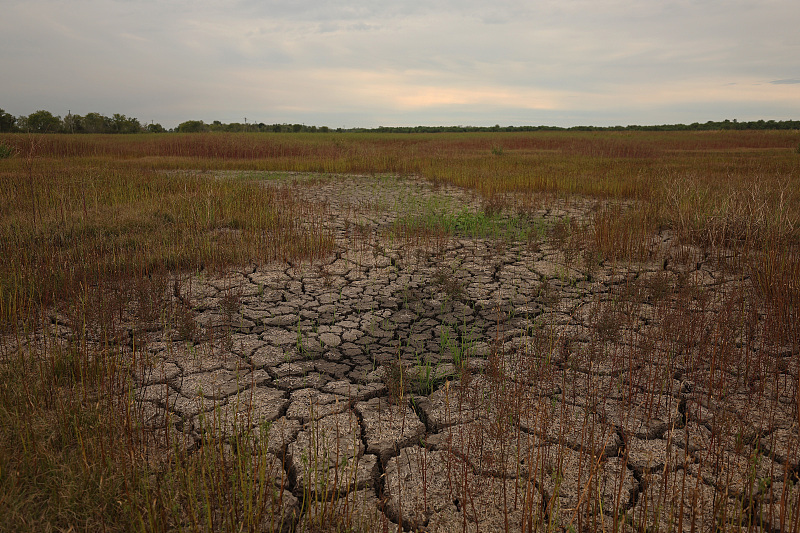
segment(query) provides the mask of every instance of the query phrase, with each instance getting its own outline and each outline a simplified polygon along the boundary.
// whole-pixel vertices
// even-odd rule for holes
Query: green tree
[[[108,133],[111,129],[110,119],[98,113],[91,112],[86,115],[83,120],[84,130],[88,133]]]
[[[203,132],[207,131],[207,127],[203,121],[197,120],[191,120],[179,124],[178,128],[178,132],[185,133],[190,133]]]
[[[127,117],[121,114],[114,114],[111,119],[112,131],[116,133],[138,133],[142,131],[141,125],[137,119],[132,117]]]
[[[29,115],[26,120],[26,129],[31,132],[38,133],[54,133],[61,130],[62,123],[60,117],[52,115],[49,111],[43,110],[39,110]]]
[[[10,132],[15,131],[16,127],[16,123],[17,119],[12,115],[6,112],[0,107],[0,132]]]
[[[162,133],[166,132],[166,129],[159,123],[152,123],[148,125],[147,124],[146,130],[147,132],[152,133]]]
[[[83,118],[79,115],[71,114],[71,113],[64,117],[63,124],[63,128],[66,133],[80,133],[84,131]]]

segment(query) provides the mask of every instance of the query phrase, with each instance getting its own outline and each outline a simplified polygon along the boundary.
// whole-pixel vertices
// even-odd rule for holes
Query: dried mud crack
[[[550,199],[523,212],[510,207],[489,215],[481,201],[464,191],[401,178],[337,176],[314,180],[297,174],[293,184],[270,182],[325,208],[337,251],[322,262],[250,266],[221,279],[200,275],[183,278],[170,289],[186,306],[182,321],[144,334],[136,347],[143,362],[133,377],[137,409],[152,432],[180,440],[187,451],[245,434],[263,442],[280,496],[273,501],[273,530],[317,531],[346,518],[356,531],[602,531],[731,530],[778,531],[799,520],[797,392],[798,354],[771,339],[746,299],[748,281],[707,258],[702,250],[679,245],[667,231],[653,241],[651,260],[632,263],[594,263],[570,243],[569,232],[591,217],[596,201]],[[734,327],[754,315],[747,331]]]

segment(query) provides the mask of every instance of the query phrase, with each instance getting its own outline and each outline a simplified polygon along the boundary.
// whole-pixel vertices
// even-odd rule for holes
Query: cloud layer
[[[45,108],[55,113],[121,113],[170,126],[189,119],[267,122],[300,122],[336,127],[433,124],[508,125],[646,124],[735,119],[797,119],[800,114],[800,4],[795,0],[605,0],[476,1],[366,0],[332,1],[187,0],[11,0],[0,20],[1,107],[17,115]]]

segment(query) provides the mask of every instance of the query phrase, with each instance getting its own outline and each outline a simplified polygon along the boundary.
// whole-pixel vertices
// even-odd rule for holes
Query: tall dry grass
[[[172,486],[154,487],[150,461],[171,452],[156,445],[130,397],[131,375],[144,363],[143,335],[154,328],[181,327],[182,308],[174,298],[183,272],[223,272],[226,268],[280,261],[312,260],[331,252],[334,240],[321,226],[322,207],[298,202],[288,189],[267,189],[260,184],[187,171],[165,172],[117,164],[112,160],[86,160],[49,155],[46,138],[20,136],[16,140],[25,145],[19,156],[0,162],[0,357],[0,531],[103,530],[107,531],[162,530],[183,526],[182,510],[163,498],[200,490],[195,484],[209,481],[205,467],[216,463],[210,460],[183,467],[174,465]],[[233,481],[228,470],[210,479],[234,491],[254,490],[247,480]]]
[[[246,181],[220,179],[194,172],[163,172],[121,166],[82,164],[68,160],[40,159],[10,161],[0,171],[0,253],[5,258],[0,267],[0,322],[7,331],[17,320],[38,315],[38,311],[77,296],[88,286],[118,290],[119,285],[132,279],[178,271],[223,268],[229,266],[318,257],[330,251],[333,240],[319,228],[314,207],[298,203],[287,189],[269,189]]]
[[[318,220],[323,207],[298,203],[288,190],[268,189],[246,180],[223,179],[197,170],[263,170],[373,174],[386,173],[417,174],[433,181],[477,190],[495,213],[509,194],[595,197],[609,203],[582,227],[563,226],[558,239],[564,246],[586,251],[591,262],[661,261],[653,252],[665,231],[687,250],[685,262],[713,260],[748,283],[746,291],[725,301],[722,312],[707,315],[692,311],[709,305],[689,281],[665,290],[656,280],[604,303],[611,321],[598,322],[588,357],[608,357],[602,346],[624,332],[633,294],[646,293],[666,319],[652,346],[611,352],[612,368],[653,368],[654,353],[667,373],[644,375],[645,390],[680,370],[713,392],[725,375],[745,377],[768,366],[770,360],[748,361],[730,337],[748,327],[763,328],[753,342],[786,345],[797,351],[800,296],[800,163],[795,132],[561,133],[517,134],[395,135],[324,134],[296,135],[0,136],[0,143],[15,147],[16,157],[0,161],[0,320],[3,336],[0,358],[0,529],[38,531],[77,530],[234,530],[243,523],[255,530],[276,517],[260,514],[281,492],[257,492],[270,467],[245,454],[233,458],[212,440],[199,456],[156,448],[128,396],[131,365],[137,365],[136,325],[181,327],[182,308],[172,299],[182,272],[284,260],[311,259],[330,252],[333,242]],[[517,416],[532,407],[506,388],[495,394]],[[630,384],[620,401],[624,407],[653,401]],[[544,338],[542,352],[554,357],[566,339]],[[719,438],[733,437],[734,426],[717,420],[712,429]],[[501,419],[497,431],[519,439],[528,435]],[[552,379],[553,368],[547,365],[530,370],[535,379]],[[603,502],[596,494],[581,503],[590,511]],[[578,509],[571,509],[564,524],[581,524]],[[580,430],[592,429],[593,417],[583,417]],[[165,455],[175,459],[167,466],[152,467]],[[594,402],[611,390],[596,389]],[[615,514],[612,527],[625,522]],[[492,386],[508,387],[503,379]]]

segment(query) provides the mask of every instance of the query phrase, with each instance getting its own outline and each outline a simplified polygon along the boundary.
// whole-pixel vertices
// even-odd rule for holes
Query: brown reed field
[[[501,480],[504,505],[497,531],[800,531],[800,451],[796,436],[800,419],[800,133],[793,131],[715,131],[707,132],[560,132],[433,134],[276,134],[0,135],[13,156],[0,161],[0,531],[343,531],[424,530],[430,525],[410,504],[428,505],[428,494],[395,498],[392,469],[446,452],[430,435],[449,435],[463,461],[439,473],[439,463],[422,461],[422,477],[444,476],[461,488],[459,509],[481,516],[486,479]],[[193,317],[191,281],[279,263],[292,266],[323,264],[342,245],[327,222],[336,215],[327,202],[302,199],[314,173],[321,180],[333,175],[367,182],[389,176],[421,178],[435,189],[452,186],[477,195],[481,208],[469,217],[409,218],[373,237],[387,241],[393,235],[423,250],[445,239],[461,239],[512,220],[527,226],[507,239],[554,250],[581,278],[543,280],[539,293],[543,305],[557,307],[561,293],[607,277],[607,294],[595,302],[597,311],[579,357],[610,370],[607,374],[580,374],[568,363],[574,340],[539,323],[526,346],[506,349],[499,314],[485,367],[467,367],[466,336],[437,340],[459,373],[437,379],[437,364],[421,362],[412,374],[402,360],[384,362],[386,393],[393,405],[427,413],[418,401],[446,390],[493,422],[454,434],[427,419],[428,435],[380,462],[381,480],[373,491],[392,522],[366,523],[352,509],[347,473],[328,480],[313,456],[305,473],[294,472],[250,426],[229,436],[224,422],[211,415],[200,444],[182,445],[180,432],[145,425],[133,377],[151,365],[147,348],[155,332],[172,330],[191,347],[213,346],[216,338],[233,344],[234,330],[206,331]],[[608,404],[632,412],[658,413],[665,397],[680,404],[679,422],[660,433],[684,453],[666,458],[674,467],[628,466],[636,437],[624,433],[622,421],[610,435],[598,430]],[[758,408],[752,419],[709,416],[715,401],[734,390]],[[586,216],[533,227],[538,213],[550,206],[586,201],[594,206]],[[465,297],[467,283],[442,265],[428,281],[454,302]],[[684,273],[702,262],[736,289],[718,293]],[[560,466],[578,457],[578,499],[569,507],[555,496],[571,474]],[[623,376],[627,379],[604,385],[584,384],[589,391],[568,401],[568,390],[580,388],[578,376]],[[220,304],[232,323],[243,293],[232,284]],[[629,324],[645,305],[653,317],[646,342]],[[544,383],[560,383],[559,401],[526,393]],[[304,521],[282,514],[286,500],[297,497]],[[487,446],[502,465],[477,464],[472,458]],[[690,451],[690,432],[701,426],[708,443]],[[643,265],[662,265],[645,276],[625,277]],[[354,244],[368,238],[351,226],[344,235]],[[742,459],[737,484],[722,481]],[[457,531],[482,531],[464,518]],[[265,176],[279,176],[278,185],[264,186]],[[773,466],[768,475],[760,473],[761,459]],[[319,278],[331,285],[330,274],[320,267]],[[507,462],[516,468],[514,476],[503,472]],[[596,486],[601,472],[612,481]],[[303,345],[298,314],[297,346]]]

